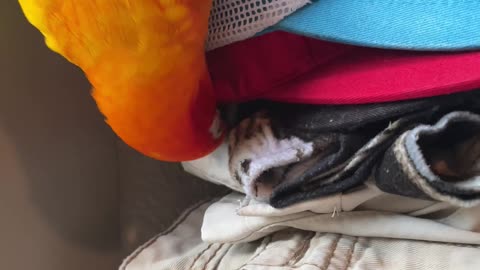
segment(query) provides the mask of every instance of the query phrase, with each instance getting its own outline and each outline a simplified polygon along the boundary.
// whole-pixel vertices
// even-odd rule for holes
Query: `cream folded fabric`
[[[223,185],[231,189],[239,192],[243,192],[243,188],[241,182],[237,181],[231,177],[229,169],[229,160],[228,143],[224,142],[213,152],[206,156],[202,158],[195,160],[181,163],[185,171],[200,178],[205,180],[219,185]]]
[[[244,195],[237,193],[231,194],[211,206],[206,214],[202,230],[202,240],[213,243],[218,242],[227,243],[252,241],[263,237],[271,233],[290,227],[318,232],[326,232],[368,237],[379,237],[413,239],[455,243],[480,244],[480,207],[459,208],[444,202],[439,202],[410,198],[391,194],[380,191],[370,180],[363,187],[346,194],[338,194],[300,203],[283,209],[274,208],[267,203],[254,200],[246,200]],[[223,145],[207,158],[182,164],[187,171],[207,180],[220,184],[224,184],[237,191],[243,191],[242,185],[231,178],[228,171],[227,146]]]
[[[397,270],[466,270],[477,269],[480,265],[480,247],[469,245],[458,245],[421,241],[349,236],[340,234],[311,232],[293,229],[284,230],[255,241],[247,243],[218,243],[212,244],[201,242],[200,229],[203,215],[210,204],[207,203],[193,207],[180,217],[171,228],[156,237],[141,247],[125,260],[119,270],[230,270],[234,269],[251,270],[288,270],[292,269],[307,270],[327,269],[332,270],[377,270],[382,269]],[[415,224],[405,224],[411,227]]]
[[[456,208],[443,203],[438,203],[407,198],[394,195],[378,193],[372,196],[375,191],[365,191],[363,196],[355,193],[353,197],[346,194],[335,199],[331,197],[312,201],[307,207],[298,205],[280,210],[270,208],[267,204],[258,203],[241,207],[239,203],[244,196],[237,193],[230,194],[210,206],[206,211],[202,228],[202,240],[209,243],[228,243],[251,242],[287,228],[294,228],[307,231],[326,233],[335,233],[361,237],[377,237],[419,240],[467,244],[480,244],[480,207],[464,208]],[[357,205],[353,211],[343,212],[345,205],[350,209],[353,205]],[[310,211],[301,211],[308,208]]]

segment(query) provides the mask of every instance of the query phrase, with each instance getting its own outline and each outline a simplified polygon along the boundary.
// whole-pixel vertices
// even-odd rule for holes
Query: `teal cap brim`
[[[480,49],[480,1],[476,0],[317,0],[287,17],[267,32],[274,30],[281,30],[329,41],[372,47],[395,49],[424,50],[439,50],[450,51]]]

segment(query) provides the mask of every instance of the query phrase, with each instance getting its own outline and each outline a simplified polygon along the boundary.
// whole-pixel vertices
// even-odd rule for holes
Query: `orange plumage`
[[[92,94],[100,110],[105,116],[107,122],[118,135],[129,145],[148,156],[167,161],[181,161],[194,159],[207,154],[219,144],[222,136],[215,130],[216,122],[216,112],[215,101],[205,61],[204,50],[211,0],[19,0],[26,16],[44,35],[48,46],[82,69],[93,86]]]

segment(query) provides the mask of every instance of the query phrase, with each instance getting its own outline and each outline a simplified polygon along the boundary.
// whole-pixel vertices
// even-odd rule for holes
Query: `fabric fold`
[[[473,115],[480,111],[480,91],[470,92],[410,101],[377,104],[359,105],[325,106],[290,104],[265,102],[261,105],[256,104],[257,113],[253,113],[236,123],[227,140],[228,150],[223,146],[216,153],[196,161],[184,163],[185,168],[206,179],[214,172],[218,173],[211,181],[224,184],[237,191],[243,191],[249,199],[266,202],[276,208],[283,208],[302,202],[336,194],[354,192],[373,174],[379,177],[378,182],[386,192],[439,201],[439,196],[428,196],[423,192],[411,188],[401,191],[386,186],[409,182],[413,185],[413,180],[394,179],[383,174],[398,171],[389,168],[398,163],[390,157],[396,155],[398,160],[399,138],[412,138],[427,131],[420,127],[437,125],[441,122],[447,122],[448,130],[458,129],[463,131],[457,134],[470,134],[462,149],[478,147],[477,127],[473,123],[456,124],[455,117],[445,117],[457,110],[469,111]],[[476,163],[470,166],[468,179],[470,192],[476,195],[474,176],[478,176],[478,157],[476,149],[468,161]],[[400,156],[408,159],[408,154],[405,149]],[[456,204],[466,206],[477,204],[475,199],[472,203]],[[430,153],[433,158],[438,158],[438,154]],[[410,153],[415,147],[408,147]],[[435,164],[445,166],[445,162]],[[224,161],[228,155],[228,164]],[[444,156],[449,153],[440,153]]]
[[[387,211],[370,210],[359,206],[354,211],[333,213],[334,209],[322,214],[306,211],[280,216],[238,216],[239,200],[243,199],[243,195],[234,193],[213,204],[207,209],[202,226],[202,240],[209,243],[238,243],[255,241],[276,232],[291,228],[309,231],[327,233],[336,233],[362,237],[376,237],[430,241],[480,245],[480,206],[469,208],[451,208],[447,209],[432,207],[434,203],[428,206],[418,204],[417,210],[431,209],[420,216],[415,216]],[[389,203],[385,199],[383,203]]]
[[[230,243],[206,243],[201,241],[200,228],[204,213],[212,202],[195,205],[187,211],[167,230],[146,243],[127,258],[119,269],[124,270],[189,270],[193,269],[220,270],[242,269],[247,270],[272,269],[284,270],[295,269],[329,269],[336,270],[353,269],[364,270],[397,269],[412,269],[427,270],[434,269],[457,270],[466,270],[475,269],[480,263],[480,250],[478,246],[419,241],[404,239],[392,239],[369,237],[361,237],[330,233],[324,233],[294,229],[287,229],[276,232],[252,242]]]
[[[244,120],[230,133],[229,144],[230,153],[236,153],[230,155],[229,162],[229,170],[234,179],[241,183],[247,196],[263,201],[268,201],[271,195],[272,189],[279,184],[278,181],[282,181],[285,177],[284,175],[288,173],[285,166],[295,163],[302,162],[310,158],[314,150],[314,142],[306,142],[297,137],[293,136],[279,139],[275,136],[271,126],[270,119],[264,113],[257,113],[252,117]]]
[[[375,180],[379,188],[386,192],[413,197],[421,197],[448,202],[453,205],[467,207],[478,204],[480,200],[480,116],[469,112],[453,112],[446,115],[433,125],[420,125],[402,134],[388,150],[376,171]]]

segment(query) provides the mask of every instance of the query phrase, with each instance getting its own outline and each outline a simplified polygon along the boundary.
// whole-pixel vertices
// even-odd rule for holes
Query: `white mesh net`
[[[276,24],[282,19],[311,1],[307,0],[213,0],[213,5],[210,17],[209,26],[209,35],[207,41],[206,49],[211,50],[222,46],[249,38],[271,26]]]

